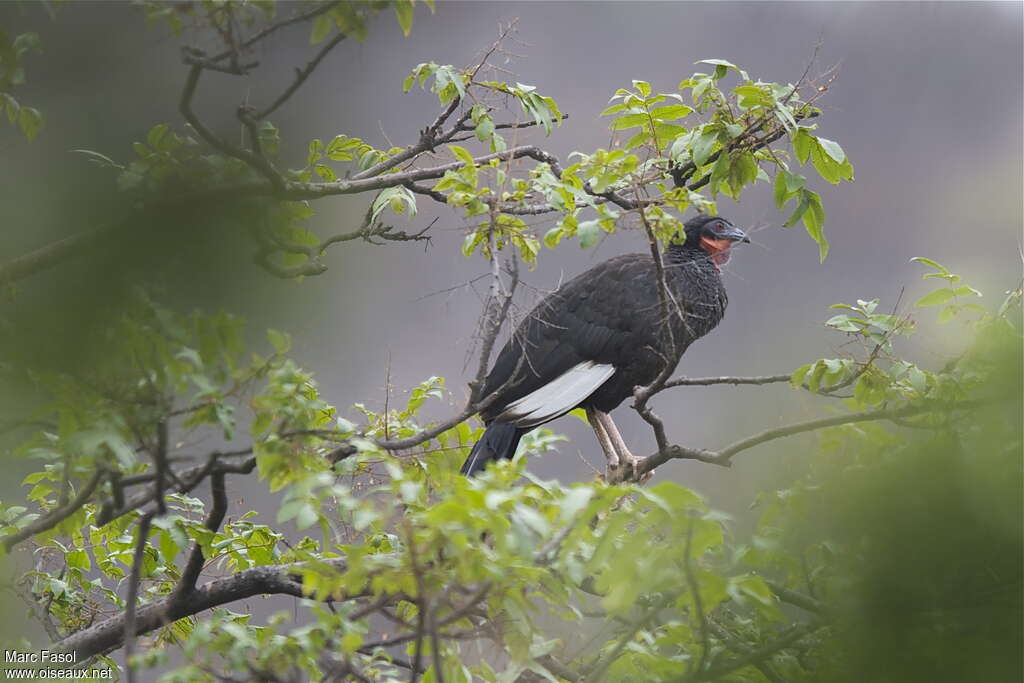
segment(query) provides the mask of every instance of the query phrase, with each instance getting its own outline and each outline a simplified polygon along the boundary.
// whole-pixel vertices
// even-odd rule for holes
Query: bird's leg
[[[642,457],[634,456],[627,447],[610,414],[595,410],[595,417],[607,435],[617,453],[617,465],[609,467],[616,467],[624,466],[628,468],[628,479],[635,481],[645,481],[649,478],[650,473],[642,477],[637,477],[637,466],[643,459]]]
[[[606,457],[609,469],[615,469],[619,467],[619,457],[616,449],[600,417],[605,414],[591,407],[586,407],[586,412],[587,418],[594,431],[600,445]]]

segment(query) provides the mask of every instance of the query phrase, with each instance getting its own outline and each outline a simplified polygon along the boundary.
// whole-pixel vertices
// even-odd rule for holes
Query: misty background
[[[470,66],[497,36],[499,26],[518,18],[514,39],[504,46],[519,57],[495,60],[513,73],[506,79],[536,86],[571,117],[547,137],[535,130],[526,137],[568,162],[570,152],[610,146],[609,121],[598,116],[616,89],[640,78],[669,93],[706,58],[728,59],[763,81],[796,82],[821,43],[810,75],[839,64],[839,76],[821,100],[820,134],[841,143],[856,169],[856,182],[837,186],[810,179],[825,204],[831,253],[824,265],[802,227],[784,229],[767,184],[749,188],[739,204],[720,196],[719,211],[738,226],[755,229],[754,244],[737,250],[723,275],[731,302],[721,326],[686,352],[677,373],[691,376],[776,374],[849,351],[842,336],[824,329],[830,303],[878,298],[887,310],[900,299],[921,329],[896,349],[934,370],[966,339],[958,324],[933,325],[934,311],[910,306],[931,287],[911,256],[935,258],[985,293],[984,305],[995,306],[1020,277],[1022,150],[1022,5],[1018,3],[728,3],[440,2],[434,15],[418,4],[411,36],[403,37],[392,13],[373,18],[367,42],[345,41],[329,55],[294,98],[272,118],[282,134],[282,158],[293,167],[303,166],[307,141],[343,133],[381,147],[410,145],[439,110],[435,95],[417,88],[403,95],[400,83],[420,61]],[[459,249],[469,225],[453,210],[420,198],[417,218],[394,218],[398,229],[417,230],[437,217],[430,245],[345,243],[327,253],[328,272],[300,283],[277,280],[250,263],[253,246],[235,236],[222,239],[215,259],[154,254],[170,296],[184,308],[223,309],[247,317],[254,341],[268,326],[292,333],[296,361],[315,373],[325,398],[355,422],[354,402],[382,409],[390,376],[391,406],[403,401],[404,391],[434,374],[446,378],[452,404],[428,403],[422,416],[438,420],[461,408],[474,370],[474,335],[486,284],[465,285],[488,270],[482,257],[464,258]],[[39,32],[44,52],[27,57],[27,84],[16,91],[19,100],[44,112],[48,125],[31,144],[13,126],[0,127],[0,252],[5,260],[104,222],[119,201],[112,174],[69,150],[85,148],[128,162],[132,144],[158,122],[184,128],[176,107],[185,75],[179,50],[192,36],[172,37],[162,25],[146,29],[140,11],[124,2],[62,4],[53,20],[36,4],[0,4],[0,24],[8,33]],[[715,449],[763,429],[827,414],[829,401],[778,385],[766,387],[683,387],[664,392],[652,402],[674,443]],[[195,109],[220,133],[238,140],[237,104],[267,104],[312,56],[307,26],[281,31],[259,45],[260,68],[246,78],[207,73],[196,96]],[[717,508],[740,513],[756,492],[793,479],[812,435],[774,442],[741,455],[730,471],[697,462],[670,463],[655,474],[697,489]],[[625,226],[587,251],[572,241],[542,252],[536,269],[525,273],[519,312],[526,312],[543,292],[612,255],[646,249],[642,234]],[[34,308],[71,345],[78,333],[49,302],[66,300],[99,276],[100,262],[84,259],[25,279],[2,305],[15,312]],[[587,480],[605,464],[589,427],[568,416],[548,426],[572,439],[528,466],[537,476]],[[322,237],[357,228],[371,196],[317,200],[310,227]],[[654,451],[651,429],[625,404],[614,416],[634,454]],[[231,482],[249,507],[267,503],[265,487],[252,477]],[[3,391],[6,407],[25,399]],[[38,331],[16,328],[7,332],[29,338]],[[21,478],[4,484],[6,498]],[[537,221],[540,236],[552,224]]]

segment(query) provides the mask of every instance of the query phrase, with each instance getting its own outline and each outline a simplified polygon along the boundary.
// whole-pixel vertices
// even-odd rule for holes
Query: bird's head
[[[684,227],[686,238],[684,244],[686,248],[701,249],[710,255],[716,266],[721,266],[729,261],[731,247],[737,242],[750,242],[746,233],[733,225],[726,219],[718,216],[699,215],[685,222]]]

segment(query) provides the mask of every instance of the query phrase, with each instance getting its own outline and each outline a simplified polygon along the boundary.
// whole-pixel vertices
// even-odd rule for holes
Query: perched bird
[[[728,261],[730,248],[737,242],[750,242],[746,234],[722,217],[701,215],[686,221],[684,243],[671,245],[662,253],[667,297],[660,296],[656,263],[650,254],[629,254],[615,257],[584,272],[541,301],[521,324],[501,351],[487,377],[480,396],[498,395],[480,414],[487,427],[461,468],[467,476],[482,471],[490,461],[512,457],[523,434],[578,407],[583,407],[611,468],[632,467],[639,461],[626,446],[609,413],[634,393],[635,387],[651,384],[668,365],[673,369],[689,345],[712,330],[724,316],[727,298],[718,267]]]

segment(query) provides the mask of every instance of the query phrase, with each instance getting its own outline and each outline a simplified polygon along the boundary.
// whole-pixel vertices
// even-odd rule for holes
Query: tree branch
[[[136,632],[136,618],[138,595],[145,550],[148,542],[149,531],[152,519],[155,513],[151,511],[143,515],[139,520],[136,543],[126,599],[126,609],[124,619],[124,636],[126,672],[128,683],[135,683],[135,668],[131,660],[133,656]]]
[[[309,11],[294,16],[271,25],[255,34],[240,44],[236,48],[232,47],[208,59],[212,62],[218,62],[237,54],[241,50],[246,49],[280,29],[296,23],[304,22],[331,10],[342,2],[340,0],[322,4]]]
[[[262,566],[242,571],[227,577],[213,580],[195,589],[187,601],[176,601],[174,595],[142,607],[136,612],[135,636],[145,634],[184,617],[194,615],[214,607],[262,594],[283,594],[310,599],[302,590],[302,584],[292,576],[299,565]],[[73,634],[53,644],[52,650],[62,652],[77,652],[79,661],[119,648],[124,641],[126,615],[119,614]],[[340,570],[345,568],[343,559],[321,560]],[[348,600],[366,596],[359,594],[343,597]]]
[[[672,459],[691,459],[727,467],[731,466],[731,459],[739,453],[766,442],[802,433],[840,425],[867,421],[888,420],[926,413],[941,409],[961,409],[975,406],[978,402],[962,402],[956,405],[946,404],[910,405],[894,409],[877,409],[818,419],[766,430],[736,442],[717,452],[700,449],[693,449],[677,445],[672,445],[640,461],[636,467],[638,476],[651,471]]]
[[[703,671],[698,671],[675,679],[676,683],[693,683],[699,681],[714,681],[734,671],[764,660],[823,627],[823,624],[802,624],[792,628],[784,635],[772,642],[760,648],[752,650],[742,657],[714,666]]]
[[[812,597],[784,587],[783,585],[773,581],[766,581],[766,583],[772,591],[782,601],[818,615],[822,615],[827,612],[827,608],[819,601]]]
[[[73,500],[28,524],[17,532],[4,537],[2,541],[5,552],[9,552],[12,547],[37,534],[49,530],[73,514],[89,500],[103,477],[103,470],[97,470]]]
[[[791,377],[788,373],[779,375],[757,376],[742,377],[738,376],[703,377],[681,377],[668,380],[661,389],[666,389],[679,386],[705,386],[721,384],[736,385],[762,385],[774,383],[788,382]]]
[[[389,170],[408,161],[425,152],[434,150],[437,145],[450,141],[457,131],[458,125],[443,135],[441,131],[443,125],[460,104],[462,98],[456,98],[439,114],[431,124],[421,131],[419,141],[393,156],[383,160],[372,166],[354,175],[353,179],[362,179],[376,177]]]
[[[296,78],[282,94],[269,106],[255,115],[254,119],[261,120],[267,117],[288,101],[291,97],[302,85],[331,50],[348,36],[344,33],[339,32],[328,41],[304,68],[296,70]]]
[[[176,473],[175,478],[179,483],[175,490],[179,493],[187,493],[196,487],[212,472],[248,474],[255,468],[256,461],[254,457],[235,463],[220,462],[219,458],[235,455],[244,455],[252,452],[250,448],[231,452],[214,452],[209,455],[205,464],[185,469]],[[131,511],[139,508],[154,500],[158,493],[155,486],[132,496],[118,505],[105,504],[97,515],[96,524],[102,526]]]
[[[204,553],[199,542],[195,541],[178,583],[172,594],[172,599],[181,602],[187,601],[195,589],[196,583],[202,570],[204,561]],[[227,510],[227,499],[225,483],[225,475],[223,471],[214,471],[210,478],[212,503],[204,526],[211,532],[216,532],[223,521]]]
[[[220,138],[205,126],[192,109],[192,101],[203,69],[202,65],[194,64],[190,69],[179,102],[179,111],[185,119],[207,144],[226,155],[241,160],[265,177],[269,182],[275,194],[284,190],[285,184],[282,177],[267,159],[260,154],[253,153],[231,144]]]

